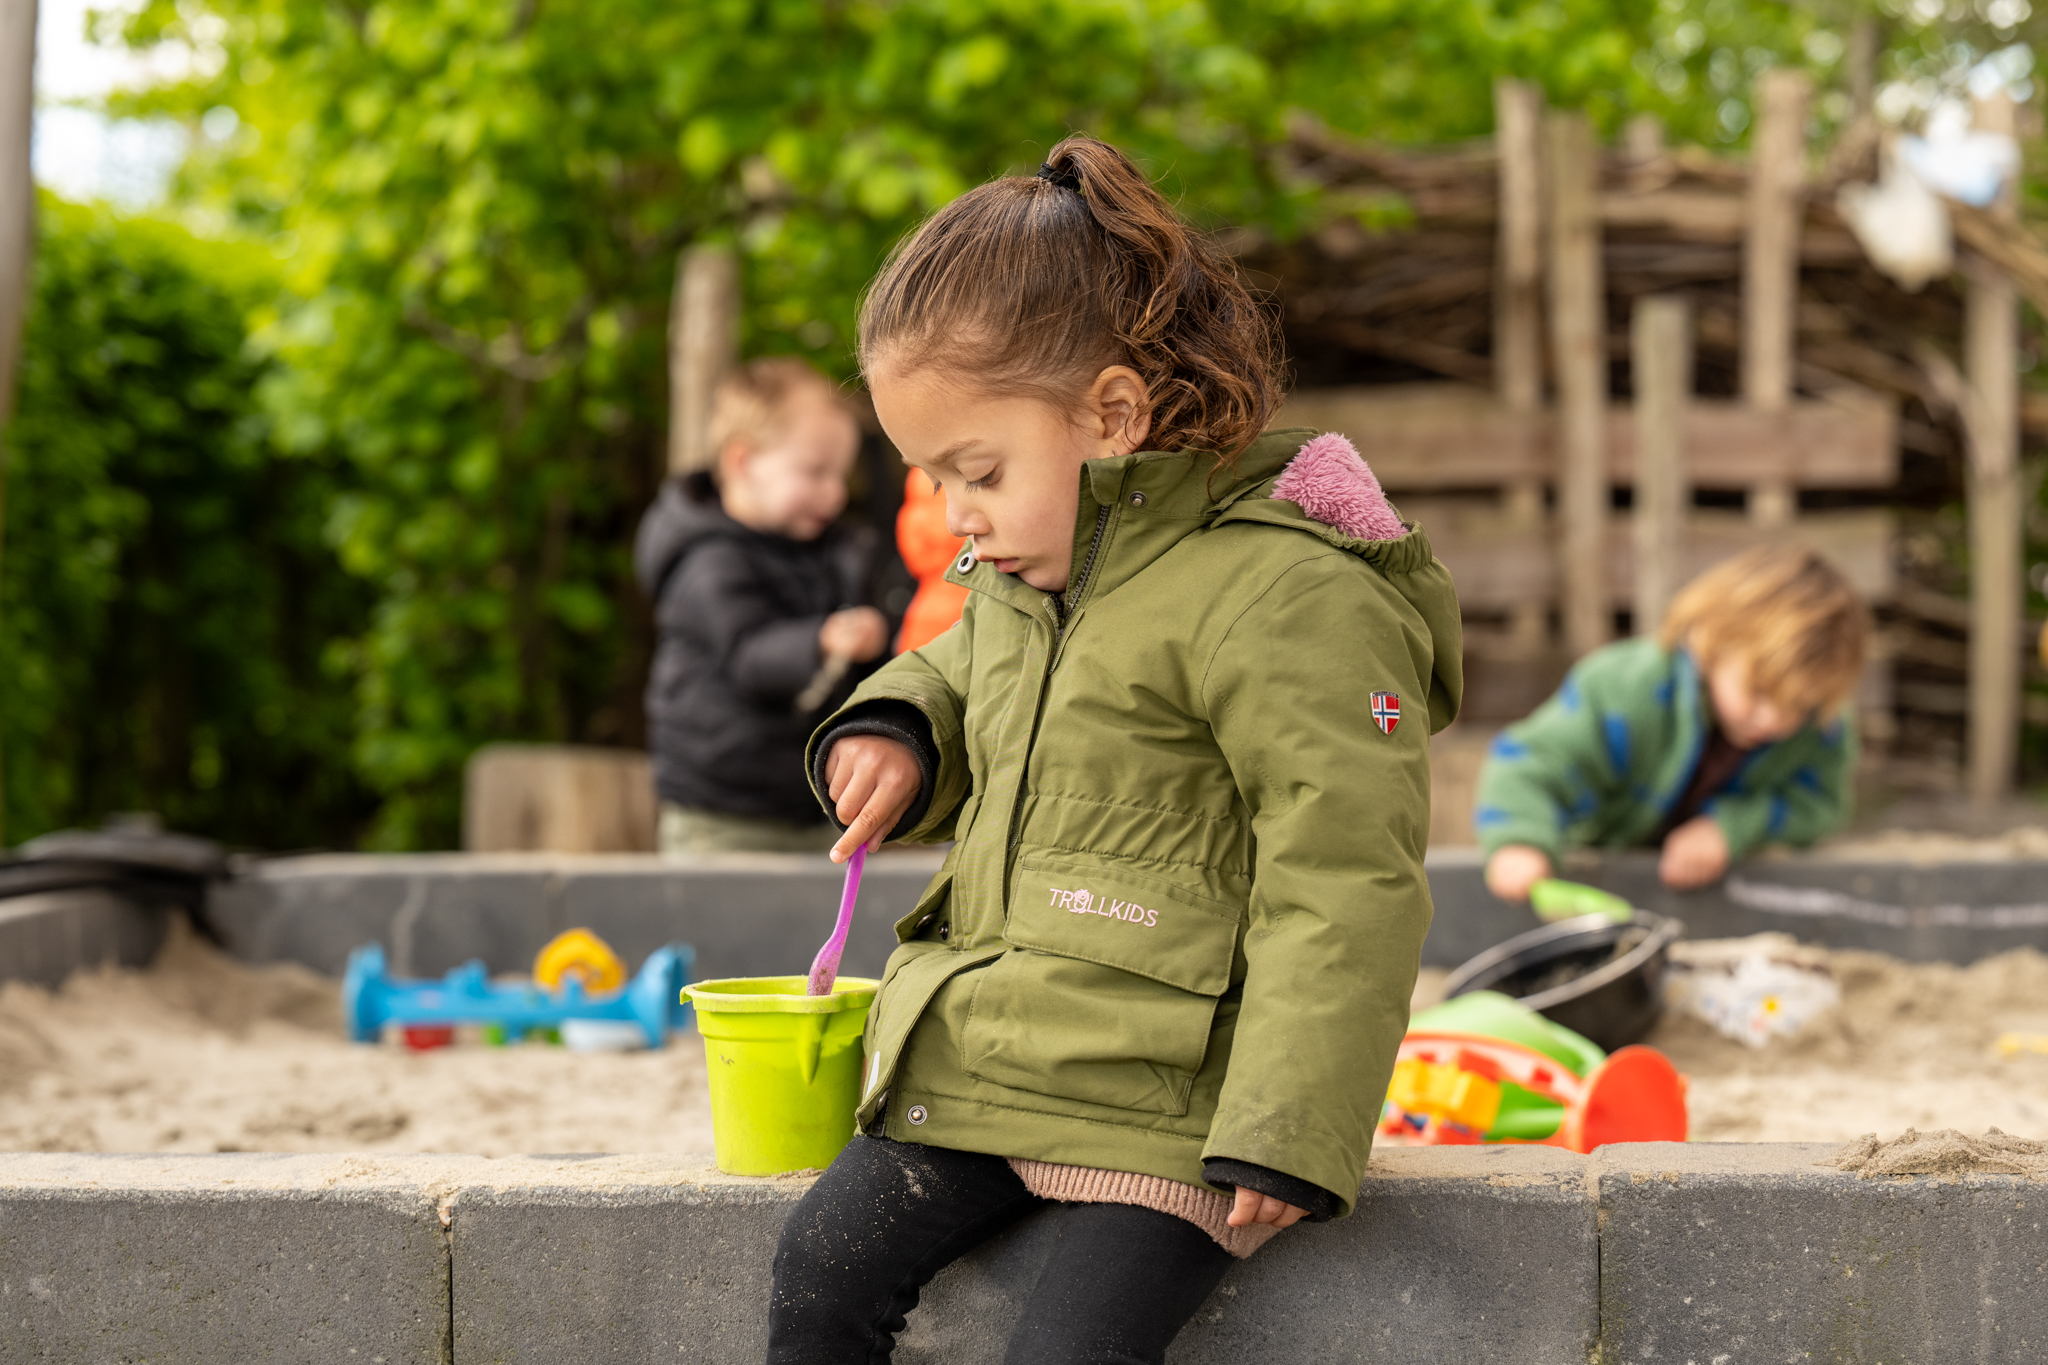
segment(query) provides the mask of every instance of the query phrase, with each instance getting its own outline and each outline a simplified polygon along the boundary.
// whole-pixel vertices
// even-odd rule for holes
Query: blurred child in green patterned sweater
[[[1579,662],[1550,700],[1496,738],[1480,775],[1474,818],[1490,890],[1505,900],[1524,900],[1535,882],[1552,875],[1565,847],[1660,847],[1660,878],[1677,890],[1711,884],[1736,860],[1766,841],[1808,845],[1839,826],[1847,814],[1856,747],[1849,704],[1861,670],[1869,627],[1866,610],[1842,575],[1809,550],[1776,545],[1752,550],[1701,575],[1679,593],[1656,638],[1638,638],[1603,647]]]

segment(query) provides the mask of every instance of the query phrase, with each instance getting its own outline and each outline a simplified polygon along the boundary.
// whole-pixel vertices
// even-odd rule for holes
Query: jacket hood
[[[1439,731],[1454,720],[1463,701],[1462,616],[1451,577],[1432,550],[1421,526],[1401,519],[1355,446],[1342,435],[1297,428],[1268,432],[1240,457],[1238,483],[1218,499],[1214,525],[1247,522],[1285,527],[1311,535],[1372,565],[1419,616],[1432,637],[1434,669],[1429,698],[1431,732]]]
[[[696,474],[665,480],[637,532],[634,553],[635,576],[650,598],[658,598],[664,582],[687,554],[705,541],[718,537],[746,534],[746,529],[723,512],[715,487],[706,475]]]

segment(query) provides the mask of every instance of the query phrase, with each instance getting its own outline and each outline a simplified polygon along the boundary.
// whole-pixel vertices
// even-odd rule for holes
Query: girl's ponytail
[[[1145,379],[1151,395],[1152,449],[1209,449],[1231,459],[1263,430],[1278,405],[1282,389],[1279,344],[1272,316],[1246,289],[1229,259],[1185,221],[1121,152],[1092,136],[1071,136],[1055,146],[1036,178],[1006,177],[980,187],[941,209],[898,248],[864,300],[859,333],[863,364],[945,368],[993,391],[1027,392],[1065,403],[1105,365],[1127,363]]]

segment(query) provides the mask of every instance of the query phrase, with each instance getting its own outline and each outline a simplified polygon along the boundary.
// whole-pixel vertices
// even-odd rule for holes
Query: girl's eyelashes
[[[980,478],[966,481],[964,486],[967,491],[981,491],[991,486],[995,478],[995,471],[991,471]]]

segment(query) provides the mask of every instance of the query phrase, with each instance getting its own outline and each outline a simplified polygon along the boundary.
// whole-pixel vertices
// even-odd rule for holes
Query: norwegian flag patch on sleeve
[[[1384,691],[1373,691],[1370,697],[1370,711],[1375,723],[1384,734],[1391,735],[1399,722],[1401,714],[1401,702],[1396,694]]]

